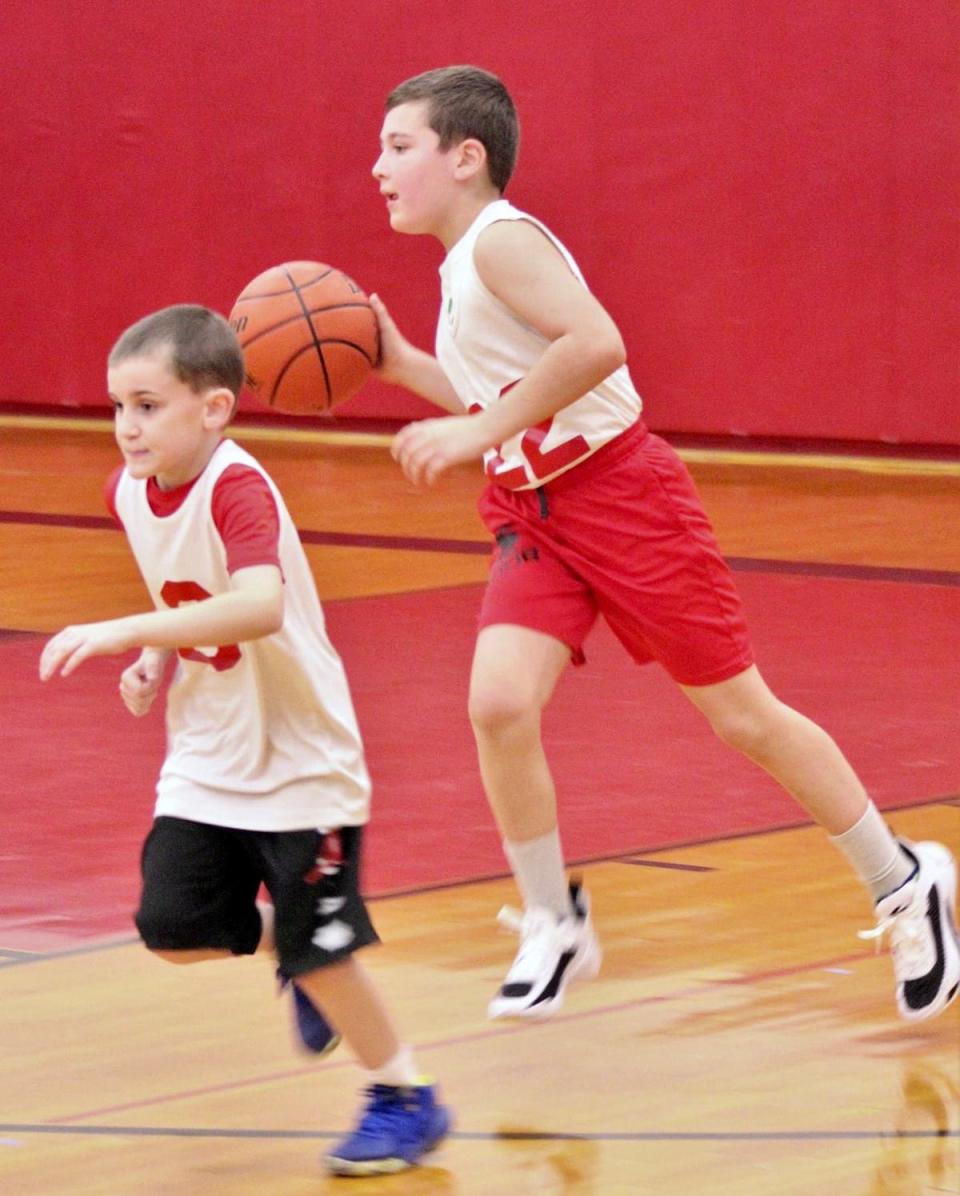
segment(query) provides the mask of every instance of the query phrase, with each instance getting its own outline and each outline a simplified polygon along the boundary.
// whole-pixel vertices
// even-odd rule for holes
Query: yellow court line
[[[813,469],[844,470],[875,474],[960,477],[960,461],[889,457],[849,456],[838,454],[790,453],[762,451],[677,448],[678,455],[686,462],[761,467],[787,467]]]
[[[770,468],[837,470],[886,475],[960,477],[960,461],[898,457],[879,457],[822,453],[796,453],[741,449],[677,448],[678,455],[688,463]],[[352,447],[389,447],[393,436],[385,433],[369,433],[333,428],[275,427],[235,424],[230,433],[239,440],[306,443]],[[14,415],[0,415],[0,427],[113,433],[109,418]]]
[[[387,434],[356,432],[344,430],[332,430],[276,427],[236,424],[230,428],[230,434],[238,439],[345,445],[349,447],[388,447],[393,437]],[[109,417],[103,419],[82,417],[0,415],[0,427],[19,428],[59,431],[77,431],[106,433],[112,436],[113,426]]]

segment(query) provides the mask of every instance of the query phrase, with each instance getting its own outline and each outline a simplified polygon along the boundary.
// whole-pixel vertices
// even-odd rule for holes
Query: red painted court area
[[[42,636],[10,635],[0,640],[4,740],[0,806],[2,820],[0,949],[38,951],[76,945],[104,934],[132,932],[139,846],[151,819],[154,780],[164,748],[159,706],[145,721],[130,717],[116,693],[120,661],[90,660],[73,678],[41,685],[35,674]],[[756,572],[739,575],[761,669],[778,695],[830,729],[884,810],[957,794],[960,764],[956,719],[960,693],[955,657],[960,613],[960,589],[949,586]],[[347,665],[375,785],[373,822],[368,833],[366,890],[375,895],[505,873],[499,840],[481,792],[465,706],[479,589],[465,588],[327,603],[329,630]],[[587,641],[587,666],[567,672],[546,718],[546,733],[561,796],[563,840],[570,860],[652,851],[665,846],[802,823],[805,815],[770,779],[719,743],[659,668],[633,666],[603,625]]]

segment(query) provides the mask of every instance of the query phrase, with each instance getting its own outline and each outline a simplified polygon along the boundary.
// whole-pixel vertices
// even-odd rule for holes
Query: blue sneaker
[[[291,986],[294,1002],[296,1028],[301,1043],[309,1051],[320,1057],[330,1054],[341,1042],[341,1036],[326,1020],[296,983],[280,977],[281,987]]]
[[[358,1176],[394,1173],[412,1166],[426,1153],[434,1149],[451,1129],[452,1119],[449,1109],[438,1103],[436,1086],[424,1082],[412,1087],[398,1087],[376,1084],[368,1089],[368,1103],[356,1128],[333,1148],[326,1158],[327,1168],[335,1175]]]

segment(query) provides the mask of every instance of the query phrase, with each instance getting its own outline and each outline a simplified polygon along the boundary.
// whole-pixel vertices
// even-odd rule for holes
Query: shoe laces
[[[513,932],[522,935],[524,931],[525,920],[529,911],[525,912],[518,911],[517,909],[508,905],[504,905],[498,913],[497,918],[498,923]]]
[[[368,1104],[356,1132],[376,1134],[382,1133],[385,1127],[393,1127],[402,1125],[411,1110],[407,1094],[410,1090],[399,1087],[381,1084],[373,1084],[367,1090]]]
[[[558,943],[558,939],[563,933],[564,922],[558,919],[547,909],[540,907],[531,907],[521,912],[510,906],[503,906],[496,919],[504,927],[520,936],[521,940],[519,951],[510,970],[510,974],[523,976],[528,964],[535,973],[542,965],[542,957],[549,957],[559,949],[564,949],[565,944]]]
[[[883,936],[889,932],[892,952],[897,962],[909,974],[922,971],[926,963],[928,948],[925,919],[923,915],[919,916],[908,908],[881,919],[874,928],[858,932],[858,937],[866,941],[875,940],[877,953],[881,948]]]

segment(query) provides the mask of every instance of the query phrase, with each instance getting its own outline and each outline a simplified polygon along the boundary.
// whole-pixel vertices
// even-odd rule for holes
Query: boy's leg
[[[344,1175],[377,1175],[404,1170],[436,1147],[449,1131],[453,1120],[449,1109],[438,1101],[438,1088],[428,1079],[418,1076],[411,1048],[402,1044],[386,1006],[368,974],[356,958],[351,957],[296,977],[301,990],[338,1026],[366,1072],[367,1098],[354,1129],[331,1149],[325,1160],[330,1171]]]
[[[518,625],[496,625],[483,628],[478,635],[470,680],[469,711],[476,741],[484,788],[500,830],[507,842],[529,842],[556,830],[557,816],[555,789],[541,742],[541,714],[570,658],[570,648],[550,636]]]
[[[808,718],[779,701],[768,688],[755,665],[717,685],[681,687],[684,693],[706,717],[719,738],[749,757],[778,781],[830,835],[839,835],[851,828],[863,815],[870,800],[854,771],[830,736]]]
[[[956,877],[954,860],[945,847],[931,843],[909,845],[899,842],[888,829],[851,766],[830,736],[810,720],[774,697],[754,666],[726,681],[703,687],[682,686],[684,692],[708,719],[717,735],[763,768],[789,792],[825,830],[846,855],[876,902],[880,932],[890,928],[898,987],[898,1005],[904,1018],[917,1019],[937,1014],[951,1002],[960,988],[960,952],[955,925]]]
[[[262,879],[258,865],[246,846],[246,832],[163,816],[155,821],[142,852],[143,889],[136,921],[144,943],[158,957],[178,965],[229,958],[239,954],[274,954],[273,907],[254,900]],[[294,988],[298,1027],[303,1044],[316,1054],[326,1054],[337,1046],[339,1036]]]
[[[353,955],[334,964],[297,976],[297,985],[340,1031],[366,1071],[376,1074],[377,1082],[387,1082],[381,1073],[385,1070],[394,1084],[412,1084],[417,1082],[413,1064],[399,1057],[410,1054],[402,1045],[386,1005],[366,970]]]
[[[367,1073],[368,1101],[353,1132],[335,1146],[327,1158],[328,1167],[337,1174],[378,1174],[405,1169],[436,1146],[449,1130],[450,1112],[438,1102],[435,1086],[418,1078],[411,1050],[401,1043],[385,1003],[353,952],[378,940],[359,890],[362,828],[348,827],[337,830],[292,832],[258,837],[258,848],[265,865],[265,878],[275,902],[275,934],[282,973],[293,980],[304,1001],[339,1028]]]
[[[278,971],[281,989],[289,987],[292,995],[295,1023],[298,1038],[303,1047],[319,1058],[331,1053],[340,1044],[341,1036],[327,1020],[298,984],[288,980]],[[257,901],[262,927],[261,938],[257,948],[257,954],[265,953],[272,959],[276,959],[275,912],[272,903]]]
[[[578,975],[596,975],[601,956],[590,921],[586,896],[578,886],[567,883],[558,829],[555,788],[544,753],[541,736],[541,714],[570,658],[570,647],[547,634],[511,623],[483,627],[478,637],[470,683],[470,711],[484,788],[504,840],[504,848],[527,908],[523,917],[500,916],[521,933],[521,948],[507,978],[490,1005],[490,1016],[544,1017],[560,1008],[567,984]]]

